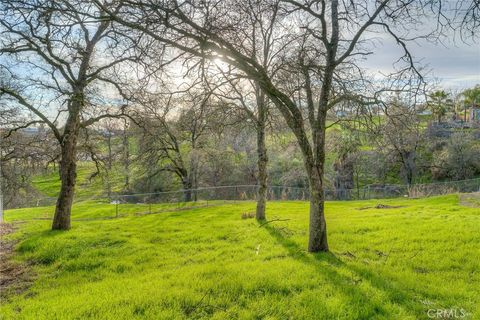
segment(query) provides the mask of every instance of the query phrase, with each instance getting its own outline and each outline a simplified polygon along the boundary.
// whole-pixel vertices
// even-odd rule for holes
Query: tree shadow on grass
[[[363,308],[369,313],[360,316],[361,318],[380,317],[391,318],[397,316],[390,310],[385,306],[389,304],[402,310],[403,314],[416,318],[422,312],[421,308],[411,309],[415,304],[407,303],[413,298],[409,294],[396,287],[394,283],[364,268],[347,264],[340,259],[332,252],[309,253],[296,242],[291,240],[278,230],[282,230],[270,224],[266,224],[262,226],[280,245],[286,249],[291,257],[305,265],[312,266],[319,270],[331,284],[341,292],[344,296],[348,298],[347,306],[364,302],[368,308]],[[367,283],[374,291],[380,291],[381,297],[374,297],[366,289],[361,287],[361,283]],[[342,268],[353,275],[350,277],[341,273]]]

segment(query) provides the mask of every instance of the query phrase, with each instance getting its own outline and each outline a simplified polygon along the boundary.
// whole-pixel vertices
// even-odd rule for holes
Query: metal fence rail
[[[236,186],[226,186],[201,188],[190,190],[184,190],[165,192],[124,195],[117,195],[113,201],[117,206],[117,212],[121,213],[129,205],[144,205],[149,208],[144,213],[153,213],[163,209],[155,208],[152,211],[152,205],[161,204],[177,204],[178,209],[185,205],[195,206],[210,205],[215,201],[254,201],[257,197],[258,186],[254,185],[238,185]],[[441,182],[425,184],[407,185],[372,185],[361,188],[351,189],[325,190],[325,200],[360,200],[394,198],[403,197],[416,198],[457,193],[480,192],[480,179],[472,179],[470,180]],[[303,188],[284,186],[269,186],[267,192],[267,200],[272,201],[304,201],[309,200],[309,192],[308,188]]]
[[[456,193],[467,193],[480,191],[480,178],[460,181],[453,181],[411,185],[370,185],[365,187],[352,189],[342,189],[332,190],[328,189],[324,191],[326,200],[360,200],[403,197],[409,197],[413,198]],[[258,188],[258,185],[239,185],[235,186],[230,186],[208,187],[189,190],[182,190],[166,192],[135,194],[127,194],[114,196],[115,200],[121,203],[164,203],[217,200],[256,200]],[[272,201],[309,200],[309,189],[296,187],[282,186],[269,186],[267,190],[267,199]]]
[[[163,192],[110,195],[99,195],[92,197],[75,197],[75,203],[91,200],[109,202],[116,205],[116,214],[120,215],[128,206],[136,206],[143,205],[145,213],[152,213],[152,211],[159,210],[158,206],[151,205],[168,204],[170,208],[172,204],[179,208],[191,206],[210,205],[215,201],[254,201],[257,197],[258,185],[237,185],[235,186],[228,186],[206,187],[189,190],[183,190]],[[440,182],[424,184],[408,185],[369,185],[361,188],[329,190],[324,191],[326,200],[362,200],[404,197],[415,198],[456,193],[480,192],[480,178],[467,180]],[[272,201],[304,201],[309,200],[310,193],[308,188],[304,188],[285,186],[269,186],[267,192],[267,200]],[[25,207],[38,207],[55,205],[56,198],[50,197],[33,197],[24,201],[21,205],[9,206],[5,209]]]

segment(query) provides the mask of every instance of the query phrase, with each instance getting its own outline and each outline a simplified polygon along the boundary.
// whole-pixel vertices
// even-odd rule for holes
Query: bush
[[[480,174],[480,146],[471,133],[465,132],[456,132],[447,142],[445,148],[435,153],[434,160],[434,165],[432,171],[433,178],[437,180],[442,179],[447,179],[460,180],[472,178]]]

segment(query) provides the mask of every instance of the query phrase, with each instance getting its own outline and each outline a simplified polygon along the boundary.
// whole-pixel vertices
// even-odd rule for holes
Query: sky
[[[450,90],[460,90],[480,84],[480,42],[470,44],[459,41],[445,40],[444,43],[432,43],[425,41],[421,41],[410,44],[409,48],[415,60],[419,61],[421,65],[425,65],[430,71],[427,75],[426,80],[438,80],[438,88]],[[384,38],[378,43],[374,54],[369,56],[367,60],[363,62],[364,66],[372,72],[376,73],[380,72],[387,73],[392,70],[392,62],[396,61],[402,54],[402,49],[391,40]]]

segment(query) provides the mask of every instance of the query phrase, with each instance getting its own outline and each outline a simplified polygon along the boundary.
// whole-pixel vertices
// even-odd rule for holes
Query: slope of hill
[[[137,211],[133,206],[128,216],[116,219],[74,221],[72,230],[65,232],[49,232],[49,220],[31,220],[15,225],[19,229],[7,238],[18,241],[14,259],[16,263],[27,265],[35,280],[28,289],[20,293],[8,292],[0,309],[3,319],[299,319],[427,319],[429,309],[453,309],[467,313],[466,319],[478,319],[480,315],[480,250],[480,209],[460,206],[456,195],[416,200],[392,200],[349,202],[331,202],[327,204],[327,220],[332,254],[310,254],[306,252],[308,217],[308,204],[303,202],[269,202],[267,215],[271,222],[261,225],[253,219],[242,219],[242,213],[254,210],[254,203],[248,202],[138,216],[132,214]],[[85,202],[74,207],[74,218],[110,216],[113,209],[109,203]],[[52,214],[52,207],[6,211],[7,220],[11,222]]]
[[[84,161],[77,164],[77,173],[76,196],[82,198],[104,195],[106,192],[106,183],[103,178],[107,179],[104,172],[100,175],[95,174],[97,170],[94,163],[89,161]],[[61,182],[57,170],[53,168],[50,168],[47,173],[34,176],[32,180],[32,186],[41,194],[47,197],[56,197],[59,193]],[[111,189],[114,192],[118,192],[122,190],[123,184],[123,179],[120,168],[119,170],[114,170],[110,173]]]

